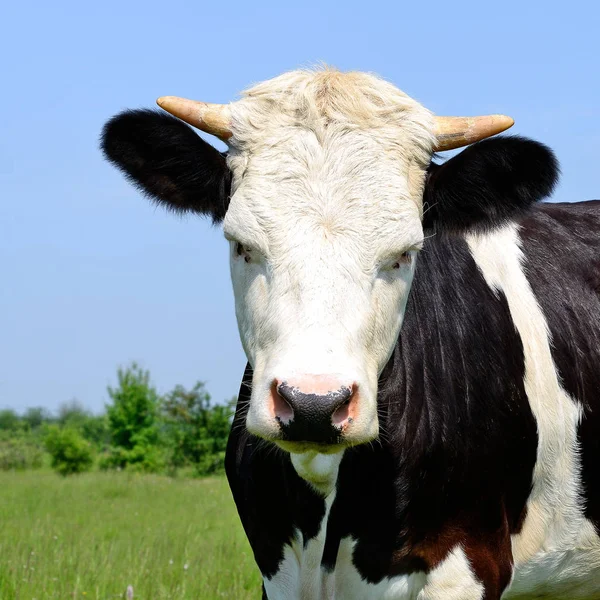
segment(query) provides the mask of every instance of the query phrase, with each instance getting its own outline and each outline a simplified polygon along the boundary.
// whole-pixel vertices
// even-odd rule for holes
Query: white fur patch
[[[417,597],[417,600],[481,600],[484,596],[484,589],[482,584],[476,579],[469,562],[462,547],[457,546],[449,554],[428,576],[426,585]]]
[[[362,579],[352,562],[352,556],[356,542],[349,538],[343,538],[340,544],[336,566],[334,573],[335,581],[335,599],[363,600],[385,600],[406,599],[415,600],[426,582],[426,574],[418,573],[387,578],[376,584],[371,584]]]
[[[331,598],[347,600],[481,600],[483,596],[483,586],[476,578],[462,548],[457,545],[442,562],[428,574],[420,572],[387,578],[376,584],[370,584],[363,580],[354,567],[351,558],[355,543],[347,537],[341,543],[335,572],[336,594]]]
[[[305,545],[301,533],[297,530],[291,545],[286,545],[284,549],[284,558],[277,573],[270,579],[264,577],[264,584],[269,600],[316,600],[335,599],[332,575],[325,572],[321,567],[321,561],[325,540],[328,516],[336,493],[332,493],[326,499],[326,511],[318,534]]]
[[[467,241],[473,256],[489,286],[504,293],[516,328],[523,342],[525,361],[525,388],[538,428],[538,451],[533,477],[533,488],[527,504],[527,515],[521,532],[511,538],[515,567],[514,581],[506,598],[518,593],[558,590],[568,591],[575,599],[583,581],[587,580],[587,590],[593,590],[600,595],[600,573],[593,577],[590,572],[600,568],[600,540],[583,514],[577,429],[582,411],[561,386],[550,350],[551,339],[546,320],[525,275],[517,225],[510,225],[493,233],[467,236]],[[548,586],[547,581],[554,581],[554,586]]]
[[[517,569],[514,580],[505,598],[530,598],[533,591],[536,598],[542,598],[566,600],[600,600],[600,546],[597,535],[591,523],[587,520],[583,525],[577,540],[570,548],[555,547],[539,553]]]
[[[311,484],[322,495],[327,496],[333,492],[337,479],[340,464],[343,457],[344,450],[333,454],[324,454],[311,451],[299,454],[295,453],[290,453],[291,461],[298,475]]]

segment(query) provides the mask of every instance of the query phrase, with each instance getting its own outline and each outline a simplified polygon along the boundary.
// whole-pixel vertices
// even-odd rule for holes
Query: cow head
[[[183,119],[228,141],[229,151],[222,155],[178,119],[150,111],[130,111],[117,116],[106,125],[103,135],[103,151],[143,192],[172,209],[206,214],[221,223],[229,246],[236,311],[241,340],[254,374],[246,421],[249,431],[292,451],[317,448],[325,452],[368,441],[379,435],[376,402],[378,378],[393,351],[400,329],[418,255],[423,243],[424,193],[430,209],[426,216],[430,224],[445,212],[435,204],[449,189],[444,183],[465,174],[481,153],[470,159],[467,149],[457,174],[450,161],[442,167],[430,167],[432,151],[464,145],[510,126],[511,119],[436,119],[423,107],[391,85],[369,74],[296,71],[251,88],[238,102],[223,107],[164,97],[158,103]],[[484,208],[481,217],[469,210],[464,218],[479,227],[490,211]],[[501,162],[505,171],[518,162],[521,145],[515,156]],[[498,195],[493,194],[482,201],[491,207]],[[423,192],[428,176],[431,181],[432,192]],[[452,206],[456,188],[445,205]],[[485,196],[479,187],[473,193]]]

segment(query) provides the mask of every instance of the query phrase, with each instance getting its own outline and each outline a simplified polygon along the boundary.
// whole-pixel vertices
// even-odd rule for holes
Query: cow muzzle
[[[281,442],[302,442],[323,445],[336,445],[343,441],[345,433],[351,429],[357,414],[360,395],[357,382],[341,381],[331,377],[311,375],[290,379],[276,379],[272,382],[269,400],[271,414],[278,424],[281,432]]]

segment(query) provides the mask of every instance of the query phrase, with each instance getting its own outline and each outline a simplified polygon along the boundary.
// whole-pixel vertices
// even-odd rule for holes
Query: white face
[[[282,105],[256,129],[257,114],[264,115],[265,105],[250,92],[234,111],[234,136],[229,161],[233,176],[233,194],[223,225],[231,250],[231,272],[241,341],[254,372],[247,422],[248,430],[294,452],[317,448],[325,452],[372,440],[378,433],[376,402],[378,376],[387,362],[397,340],[423,236],[421,224],[421,195],[432,139],[428,129],[413,120],[428,122],[428,113],[412,102],[401,111],[403,120],[416,115],[410,124],[422,137],[395,124],[379,130],[357,126],[350,118],[302,127],[311,120],[304,114],[300,122],[281,118]],[[351,397],[341,407],[333,402],[330,419],[339,436],[334,441],[311,431],[310,411],[304,416],[303,402],[335,399],[341,389]],[[302,432],[288,437],[284,426],[304,420]],[[370,83],[392,88],[374,78],[362,75]]]

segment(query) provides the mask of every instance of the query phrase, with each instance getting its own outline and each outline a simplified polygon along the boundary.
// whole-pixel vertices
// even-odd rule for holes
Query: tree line
[[[0,470],[15,470],[40,468],[48,464],[61,475],[71,475],[95,468],[175,475],[181,471],[198,476],[223,472],[226,443],[235,407],[235,398],[224,404],[215,404],[201,381],[189,390],[180,385],[161,397],[151,382],[150,373],[134,363],[125,368],[118,368],[116,386],[108,388],[109,402],[101,415],[94,415],[76,401],[64,403],[54,415],[42,407],[29,408],[22,415],[11,409],[0,410]]]

